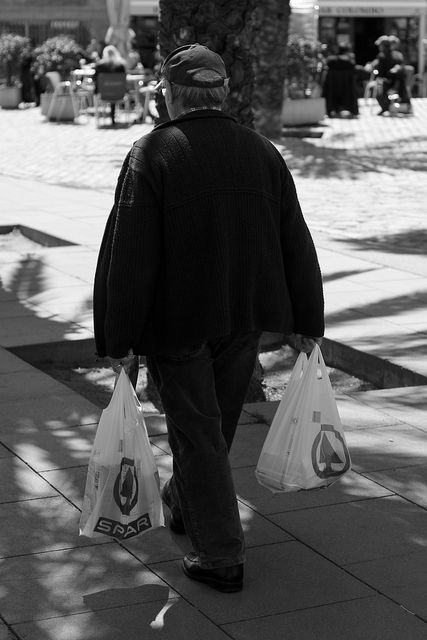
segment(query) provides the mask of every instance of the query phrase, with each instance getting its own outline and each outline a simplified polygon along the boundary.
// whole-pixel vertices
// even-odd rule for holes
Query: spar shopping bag
[[[308,361],[306,354],[300,353],[293,370],[290,380],[272,423],[261,452],[255,472],[258,482],[275,493],[327,487],[348,472],[351,466],[350,456],[326,367],[319,346],[315,345]]]
[[[159,488],[159,475],[149,441],[141,407],[135,392],[125,371],[122,369],[108,407],[102,412],[90,457],[79,533],[90,538],[107,536],[120,540],[127,539],[164,524],[163,511]]]

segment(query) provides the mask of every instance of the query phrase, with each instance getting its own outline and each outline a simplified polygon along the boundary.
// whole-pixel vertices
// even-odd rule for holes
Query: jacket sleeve
[[[294,332],[313,337],[321,337],[324,333],[324,308],[323,289],[321,273],[315,248],[310,232],[304,220],[293,179],[285,163],[283,169],[284,174],[281,209],[281,242],[284,270],[292,304],[294,323]]]
[[[161,245],[161,226],[159,206],[150,182],[143,172],[136,172],[129,164],[129,155],[123,166],[117,186],[114,206],[107,223],[100,251],[95,278],[94,297],[94,314],[95,336],[98,355],[119,358],[125,356],[131,347],[136,352],[135,345],[138,343],[153,304],[159,270]]]

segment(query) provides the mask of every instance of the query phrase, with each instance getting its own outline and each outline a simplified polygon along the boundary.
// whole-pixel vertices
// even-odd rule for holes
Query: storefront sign
[[[78,29],[79,25],[80,25],[79,21],[75,20],[53,20],[51,21],[50,22],[50,28],[58,30],[63,29],[69,30]]]
[[[336,16],[359,17],[375,17],[398,16],[417,16],[425,11],[426,5],[423,0],[418,0],[408,1],[402,0],[398,1],[382,0],[377,0],[373,2],[353,1],[340,0],[337,2],[333,0],[318,0],[319,12],[319,16]]]

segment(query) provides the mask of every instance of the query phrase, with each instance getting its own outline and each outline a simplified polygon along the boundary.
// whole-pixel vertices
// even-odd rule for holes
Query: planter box
[[[75,99],[70,93],[53,93],[47,112],[47,116],[49,120],[60,121],[73,121],[78,115],[78,107]]]
[[[53,93],[42,93],[40,96],[40,103],[41,113],[43,116],[47,116],[47,114],[51,101]]]
[[[297,99],[292,100],[288,99],[284,101],[282,109],[282,124],[285,126],[292,126],[316,124],[326,116],[326,107],[324,98],[318,97],[317,98]]]
[[[21,87],[14,86],[10,87],[6,86],[0,86],[0,106],[4,109],[13,109],[17,108],[22,100],[22,94]]]

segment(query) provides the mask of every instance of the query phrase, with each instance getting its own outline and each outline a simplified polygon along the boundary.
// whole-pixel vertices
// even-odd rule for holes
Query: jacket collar
[[[189,112],[182,115],[172,120],[156,125],[153,130],[156,130],[170,126],[173,126],[180,123],[184,121],[196,119],[209,118],[213,118],[230,119],[236,121],[234,117],[227,114],[219,110],[213,109],[203,109]]]

